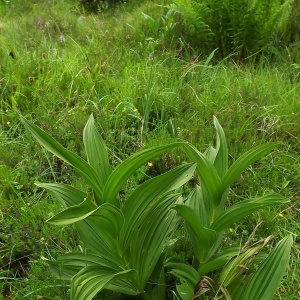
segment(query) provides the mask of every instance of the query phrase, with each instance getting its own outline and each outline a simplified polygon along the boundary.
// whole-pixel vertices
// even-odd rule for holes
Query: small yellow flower
[[[6,124],[9,125],[12,123],[9,121],[7,121]]]
[[[134,108],[133,111],[136,112],[139,110],[136,108]]]
[[[153,165],[153,163],[152,162],[148,162],[147,165],[148,167],[152,167]]]
[[[229,232],[233,233],[232,232],[234,231],[233,228],[229,228]]]
[[[7,108],[5,112],[9,112],[9,108],[8,110]]]
[[[279,217],[283,217],[284,215],[281,213],[278,214]]]

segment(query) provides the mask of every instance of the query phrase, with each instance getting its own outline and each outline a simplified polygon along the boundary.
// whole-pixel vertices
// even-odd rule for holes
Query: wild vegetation
[[[299,1],[262,1],[257,1],[237,27],[232,23],[241,13],[233,8],[245,9],[244,1],[101,1],[95,6],[86,7],[96,1],[45,0],[37,1],[0,1],[0,154],[0,226],[0,289],[2,299],[139,299],[190,299],[194,294],[200,299],[228,299],[231,294],[233,299],[253,299],[253,291],[264,299],[298,299],[300,294],[299,249],[299,112],[300,88]],[[93,235],[86,229],[101,225],[108,231],[95,231]],[[261,22],[268,6],[272,13],[268,22]],[[81,281],[94,276],[96,280],[81,288]],[[227,19],[225,23],[212,21],[211,16]],[[267,280],[267,274],[274,274],[278,282]],[[276,261],[280,254],[281,264]],[[274,265],[282,268],[269,269]]]

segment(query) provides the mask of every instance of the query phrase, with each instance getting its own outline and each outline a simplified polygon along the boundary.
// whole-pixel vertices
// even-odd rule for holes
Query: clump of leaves
[[[205,299],[207,291],[216,295],[220,292],[228,299],[233,299],[230,295],[238,295],[234,299],[254,300],[258,294],[264,299],[270,299],[278,286],[287,266],[292,242],[292,236],[285,237],[267,257],[257,255],[266,244],[270,237],[242,249],[233,248],[220,250],[225,229],[258,209],[271,205],[284,203],[289,200],[275,193],[256,198],[244,200],[226,209],[226,200],[230,186],[251,163],[277,147],[279,143],[271,143],[258,146],[247,152],[228,167],[228,153],[224,131],[216,119],[214,119],[217,135],[217,148],[210,147],[204,154],[187,142],[178,142],[163,146],[158,146],[132,155],[113,170],[110,166],[106,146],[95,126],[93,115],[86,124],[83,134],[83,140],[87,157],[87,161],[66,149],[40,128],[23,118],[24,125],[44,147],[73,167],[82,177],[90,188],[91,192],[79,190],[69,185],[53,183],[37,183],[38,186],[49,190],[61,202],[65,209],[47,221],[53,224],[64,225],[74,223],[85,247],[82,251],[76,251],[49,262],[52,270],[59,278],[71,280],[71,299],[92,299],[96,294],[105,289],[133,296],[138,295],[144,299],[166,299],[166,278],[165,267],[171,269],[171,273],[178,279],[177,292],[182,299],[200,298]],[[156,156],[175,148],[181,149],[193,163],[180,165],[165,173],[138,185],[124,201],[118,195],[128,179],[136,170]],[[169,241],[170,233],[175,230],[178,223],[177,212],[184,219],[186,229],[190,238],[195,259],[191,266],[183,260],[178,261],[166,256],[165,248]],[[178,191],[180,187],[186,183],[194,176],[196,171],[200,182],[185,200]],[[247,267],[254,258],[263,262],[253,276],[245,277],[241,270]],[[220,280],[216,282],[206,275],[221,268]],[[281,268],[273,268],[281,259]],[[266,279],[262,285],[262,278]]]
[[[279,143],[270,143],[257,146],[243,154],[229,168],[228,163],[228,150],[224,131],[215,117],[214,119],[217,136],[216,148],[210,146],[204,154],[192,147],[184,145],[187,154],[197,165],[196,171],[200,182],[190,194],[185,204],[174,204],[170,206],[177,211],[185,221],[185,226],[193,247],[194,260],[192,265],[183,264],[170,258],[167,264],[172,270],[171,272],[180,280],[177,290],[181,298],[188,300],[201,295],[200,299],[210,299],[207,293],[211,292],[215,297],[223,295],[226,299],[272,299],[273,295],[278,287],[288,265],[289,256],[293,240],[291,234],[281,240],[269,255],[258,255],[271,238],[270,236],[249,246],[251,237],[243,248],[233,247],[223,250],[221,246],[226,229],[250,214],[264,207],[285,203],[290,200],[276,193],[271,193],[260,197],[248,199],[238,202],[230,207],[226,207],[226,202],[230,186],[251,163],[277,147]],[[254,274],[246,272],[253,261],[262,263]],[[206,275],[217,270],[222,270],[217,282]]]

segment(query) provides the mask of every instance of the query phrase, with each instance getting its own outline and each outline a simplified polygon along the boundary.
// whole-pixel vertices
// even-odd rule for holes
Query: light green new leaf
[[[220,178],[224,176],[228,169],[228,151],[226,139],[223,129],[219,123],[215,115],[213,119],[217,135],[217,139],[216,146],[217,154],[214,163],[214,165],[217,171]]]
[[[186,144],[186,142],[178,142],[174,143],[164,146],[160,146],[145,150],[135,154],[131,156],[118,166],[113,172],[106,183],[104,189],[103,193],[105,201],[106,202],[115,204],[118,192],[122,189],[123,186],[131,175],[139,168],[154,157],[162,153],[170,150],[180,146],[181,145]]]
[[[84,128],[83,135],[83,140],[87,157],[89,163],[97,173],[102,190],[108,178],[112,172],[109,162],[106,145],[105,144],[99,133],[95,127],[94,122],[94,118],[92,114]]]
[[[214,244],[216,240],[216,232],[203,226],[201,221],[195,211],[191,208],[186,205],[175,204],[170,207],[179,212],[185,222],[192,244],[194,251],[194,253],[197,258],[199,262],[204,262],[208,254],[210,249]]]
[[[88,195],[80,190],[73,187],[69,185],[64,184],[48,183],[42,183],[36,182],[35,185],[42,188],[46,189],[57,198],[62,205],[66,208],[82,203],[88,196]],[[94,210],[96,207],[96,205],[94,205]]]
[[[74,153],[66,149],[46,132],[31,122],[22,117],[21,118],[22,122],[26,128],[34,137],[39,143],[49,151],[73,167],[86,181],[93,189],[96,197],[98,201],[102,199],[102,192],[101,185],[98,178],[95,170],[84,160],[80,157]]]
[[[275,143],[270,143],[256,146],[239,157],[230,167],[224,176],[222,180],[222,192],[225,192],[230,186],[240,175],[249,165],[261,157],[267,154],[276,148],[280,145],[280,143],[274,142]]]
[[[84,219],[93,213],[95,209],[95,205],[89,200],[87,199],[81,203],[77,205],[68,208],[60,212],[46,221],[50,223],[50,224],[59,225],[66,225],[74,223]]]
[[[132,276],[135,274],[135,270],[127,270],[117,273],[113,270],[95,265],[97,266],[89,266],[84,268],[77,274],[76,274],[72,280],[71,291],[71,300],[90,300],[98,293],[109,285],[121,279],[132,280]],[[138,293],[135,291],[131,291],[133,295]]]
[[[197,172],[200,179],[201,186],[208,194],[213,205],[216,207],[218,206],[222,198],[221,183],[220,177],[218,175],[216,169],[210,160],[206,156],[196,149],[193,145],[189,144],[185,144],[180,147],[192,161],[197,163]]]
[[[212,207],[211,202],[205,196],[204,198],[203,192],[201,186],[197,185],[196,186],[189,194],[186,202],[186,206],[187,205],[195,211],[204,227],[209,228],[210,226],[211,219]]]
[[[279,242],[254,274],[246,288],[243,300],[258,300],[256,299],[272,300],[275,293],[279,286],[288,266],[289,262],[290,253],[293,242],[292,235],[288,235]]]
[[[210,228],[218,232],[221,230],[225,229],[236,222],[242,219],[248,215],[264,207],[272,205],[276,205],[285,203],[289,202],[289,199],[279,194],[275,193],[272,193],[261,197],[244,200],[240,202],[235,204],[231,207],[227,209],[215,219]]]

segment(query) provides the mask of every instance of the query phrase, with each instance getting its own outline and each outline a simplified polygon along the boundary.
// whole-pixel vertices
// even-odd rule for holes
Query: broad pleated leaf
[[[214,244],[216,240],[216,232],[203,226],[201,221],[195,211],[189,207],[185,205],[174,204],[170,207],[179,212],[185,222],[186,227],[190,237],[195,255],[200,262],[204,262],[208,254],[210,249]]]
[[[160,146],[145,150],[135,154],[131,156],[118,166],[113,172],[109,178],[104,188],[104,196],[105,202],[111,203],[115,203],[118,193],[131,175],[139,168],[150,160],[154,157],[164,152],[171,150],[184,144],[187,144],[184,142],[179,142],[171,144],[164,146]]]
[[[144,289],[146,293],[149,297],[151,299],[165,299],[167,291],[166,274],[166,272],[164,264],[166,256],[164,252],[163,252],[158,261],[156,264],[155,268],[152,273],[150,279],[149,277],[149,282],[153,283],[155,284],[148,284]]]
[[[160,199],[145,212],[138,223],[139,225],[133,233],[132,233],[129,247],[127,252],[128,253],[128,258],[131,267],[137,270],[137,281],[142,288],[147,283],[161,256],[166,239],[171,230],[171,228],[175,215],[175,211],[170,211],[169,206],[176,201],[179,196],[177,195],[169,195]]]
[[[131,234],[135,234],[143,220],[144,212],[149,209],[158,196],[159,198],[164,194],[180,187],[188,181],[192,176],[194,172],[196,165],[194,164],[186,164],[177,167],[170,171],[149,180],[137,187],[129,197],[125,203],[122,210],[126,221],[120,235],[121,244],[126,248],[131,238]]]
[[[222,197],[221,188],[221,182],[220,178],[217,173],[216,169],[210,160],[206,156],[196,149],[193,145],[189,144],[185,144],[180,147],[193,162],[197,163],[197,172],[200,179],[201,186],[208,194],[213,205],[216,207],[218,206],[220,202]]]
[[[246,288],[245,293],[243,300],[258,300],[256,299],[272,300],[274,295],[276,292],[285,273],[288,266],[289,262],[290,253],[293,242],[292,235],[288,235],[279,242],[254,274]]]
[[[217,217],[213,223],[210,228],[217,231],[217,232],[228,227],[238,221],[242,219],[248,215],[264,207],[272,205],[276,205],[285,203],[289,202],[289,199],[280,195],[276,193],[272,193],[261,197],[244,200],[240,202],[235,204],[231,207],[225,210],[223,214],[221,214]]]
[[[115,265],[111,265],[106,259],[99,255],[94,254],[90,252],[84,251],[86,252],[73,252],[69,254],[63,255],[58,257],[56,261],[47,261],[53,273],[57,278],[67,280],[71,280],[73,276],[74,276],[84,267],[97,265],[114,270],[116,274],[117,273],[124,270],[120,267]]]
[[[116,247],[112,241],[115,238],[123,223],[123,217],[119,210],[111,205],[106,204],[99,207],[100,210],[93,211],[94,215],[91,216],[75,223],[76,228],[81,239],[86,247],[100,254],[115,265],[116,264],[120,264],[120,259],[119,255],[116,251]],[[88,195],[68,185],[51,183],[37,183],[37,186],[47,189],[56,196],[63,205],[68,208],[75,206],[83,202]],[[102,213],[102,217],[95,220],[95,216]],[[104,243],[104,242],[107,238],[110,242]],[[94,210],[97,208],[94,204]],[[116,224],[118,228],[115,228]],[[110,228],[111,231],[107,230]]]
[[[89,266],[84,268],[77,274],[76,274],[72,280],[71,291],[71,300],[89,300],[91,299],[108,285],[113,283],[118,280],[123,279],[131,280],[135,272],[134,270],[127,270],[117,273],[113,270],[99,266]],[[137,292],[133,290],[134,291],[127,291],[133,294],[137,294]]]
[[[22,117],[21,118],[22,122],[26,128],[34,137],[39,143],[49,151],[64,161],[68,164],[74,167],[74,168],[86,181],[93,189],[95,193],[96,198],[97,198],[99,202],[102,198],[102,193],[101,184],[95,170],[84,160],[76,154],[66,149],[46,132],[31,122]]]
[[[104,231],[110,234],[111,236],[116,237],[118,236],[121,230],[124,223],[124,218],[123,214],[119,209],[112,205],[108,203],[105,203],[94,210],[92,214],[91,213],[87,219],[89,221],[93,221],[98,224],[98,225],[95,229],[102,233]]]
[[[106,284],[106,289],[111,290],[114,292],[130,295],[137,295],[140,293],[137,289],[135,284],[136,282],[134,277],[134,279],[128,278],[124,279],[120,278],[122,279],[117,279],[116,281],[110,282],[107,286]]]
[[[199,218],[203,226],[209,228],[210,226],[210,220],[212,208],[211,203],[208,198],[203,196],[203,192],[201,186],[197,185],[189,194],[186,203],[189,207],[195,211]]]
[[[77,205],[68,208],[64,210],[47,220],[50,224],[59,225],[66,225],[74,223],[84,219],[94,212],[95,206],[90,200],[86,200],[81,203]]]
[[[92,114],[84,128],[83,135],[83,140],[87,156],[88,162],[93,168],[96,172],[100,182],[102,190],[106,182],[112,171],[109,162],[106,146],[102,138],[96,128],[94,124],[94,118]]]
[[[120,251],[118,240],[119,233],[123,225],[124,220],[123,215],[119,209],[110,204],[106,203],[96,209],[95,211],[82,221],[78,222],[80,226],[76,226],[77,229],[87,248],[91,249],[94,253],[99,255],[108,260],[112,266],[116,265],[124,267],[125,263],[122,258],[122,254]]]
[[[56,217],[57,219],[62,218],[58,223],[61,221],[65,223],[76,221],[75,225],[81,239],[86,247],[101,255],[114,265],[121,265],[120,259],[121,261],[120,255],[117,251],[116,243],[117,237],[124,221],[122,213],[115,207],[109,204],[104,204],[97,208],[97,206],[89,202],[88,207],[85,208],[85,212],[89,215],[80,221],[80,213],[84,214],[84,211],[80,211],[80,203],[82,203],[87,196],[86,194],[70,186],[59,184],[37,183],[38,186],[47,189],[57,197],[64,206],[71,209],[71,211],[67,210]],[[76,216],[77,220],[74,219],[74,215],[69,216],[70,220],[68,220],[68,212],[73,212],[76,211]]]
[[[62,205],[67,208],[82,203],[88,196],[88,195],[80,190],[73,187],[69,185],[64,184],[50,183],[42,183],[36,182],[35,185],[42,188],[46,189],[52,194],[53,194]],[[96,207],[96,205],[94,205],[94,210]]]
[[[238,178],[245,169],[252,163],[261,157],[267,154],[276,148],[280,145],[280,143],[274,142],[275,143],[271,143],[260,145],[259,145],[248,151],[238,158],[230,167],[224,176],[222,180],[222,192],[225,192],[235,180],[239,179]]]

